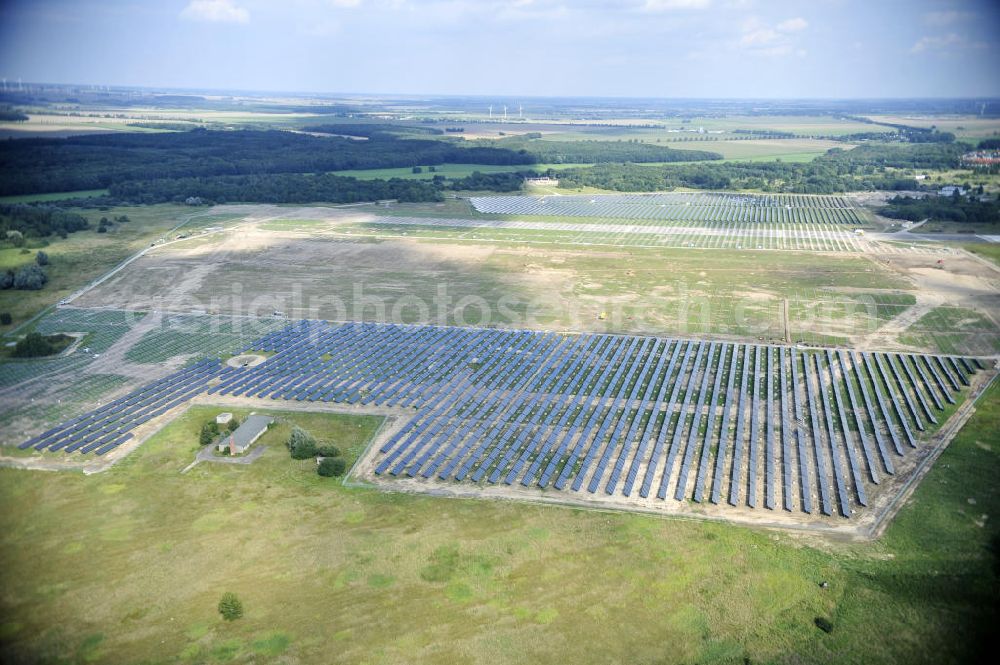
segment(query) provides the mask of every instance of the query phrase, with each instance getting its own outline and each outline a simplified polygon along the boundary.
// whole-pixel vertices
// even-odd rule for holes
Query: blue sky
[[[455,0],[0,0],[0,76],[28,81],[245,90],[489,95],[796,98],[1000,96],[1000,2],[981,0]]]

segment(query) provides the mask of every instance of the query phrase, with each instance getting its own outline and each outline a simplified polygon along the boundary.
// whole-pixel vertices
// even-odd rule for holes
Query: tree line
[[[88,219],[79,214],[51,206],[28,205],[24,204],[4,205],[0,204],[0,238],[15,239],[11,241],[14,246],[20,246],[16,239],[28,237],[45,238],[54,234],[64,238],[70,233],[89,228]],[[11,236],[12,231],[17,233]]]
[[[599,164],[593,167],[546,172],[549,176],[558,178],[562,185],[572,187],[593,187],[618,191],[653,191],[683,187],[699,189],[751,189],[774,192],[826,194],[853,191],[887,190],[893,191],[918,189],[916,180],[896,174],[893,169],[955,168],[964,149],[960,144],[868,144],[850,150],[834,149],[808,163],[760,162],[729,162],[722,164],[694,163],[647,166],[639,164]]]
[[[943,196],[935,196],[920,198],[897,196],[889,200],[888,204],[878,211],[881,215],[896,219],[902,219],[915,222],[925,219],[950,222],[983,225],[1000,225],[1000,204],[995,200],[985,201],[956,195],[951,197]]]

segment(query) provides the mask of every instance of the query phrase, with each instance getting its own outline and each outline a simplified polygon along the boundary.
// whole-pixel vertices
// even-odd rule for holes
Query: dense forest
[[[943,168],[958,168],[961,156],[970,149],[967,145],[960,143],[922,143],[900,144],[875,144],[863,144],[851,150],[831,149],[827,154],[817,158],[815,162],[821,164],[832,165],[840,169],[856,169],[866,167],[879,168],[884,167],[922,169]]]
[[[688,162],[714,160],[722,160],[722,154],[700,150],[682,150],[637,141],[557,141],[541,139],[528,135],[476,141],[475,145],[484,146],[489,145],[531,155],[536,163],[568,164],[583,163],[609,163]]]
[[[509,142],[471,142],[455,139],[414,138],[399,136],[383,125],[334,125],[327,128],[366,136],[368,140],[278,131],[212,131],[199,128],[188,132],[151,134],[102,134],[55,139],[37,138],[0,141],[0,195],[11,195],[106,188],[131,181],[295,173],[310,174],[342,170],[438,165],[446,163],[528,166],[537,162],[646,161],[690,161],[719,157],[709,152],[679,150],[626,142],[595,142],[563,143],[520,139]],[[440,132],[436,128],[402,127],[402,131]]]
[[[364,180],[327,174],[262,174],[249,175],[179,178],[124,182],[112,185],[108,193],[112,199],[133,203],[185,202],[188,198],[196,198],[205,203],[246,202],[274,203],[310,203],[314,202],[347,203],[393,199],[408,202],[433,201],[443,200],[442,187],[438,181],[393,179],[387,180]]]
[[[79,136],[62,139],[20,139],[0,142],[0,195],[82,190],[104,188],[134,180],[142,181],[185,178],[292,173],[320,173],[337,170],[400,167],[457,163],[504,165],[530,164],[535,160],[531,155],[501,148],[457,145],[453,140],[395,138],[390,135],[377,135],[366,141],[337,137],[323,137],[279,131],[213,131],[197,129],[189,132],[153,134],[110,134]]]
[[[933,221],[941,221],[982,225],[1000,225],[1000,204],[996,200],[984,201],[959,196],[945,197],[934,196],[923,198],[916,198],[904,196],[897,196],[890,200],[887,205],[879,211],[880,215],[896,219],[902,219],[916,222],[925,219]]]

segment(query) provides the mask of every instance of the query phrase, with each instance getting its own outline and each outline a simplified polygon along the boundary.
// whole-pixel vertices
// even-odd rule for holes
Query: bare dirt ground
[[[856,338],[854,342],[861,348],[882,349],[909,348],[899,342],[899,337],[935,307],[967,308],[983,315],[997,327],[996,333],[1000,336],[1000,270],[963,250],[939,262],[937,258],[926,256],[898,254],[871,256],[872,260],[903,277],[913,284],[916,304],[885,323],[876,332]]]
[[[228,232],[155,249],[103,283],[78,298],[76,305],[187,312],[270,314],[275,309],[292,318],[322,318],[340,320],[380,318],[377,301],[382,301],[384,321],[398,313],[400,321],[421,321],[418,302],[430,306],[429,320],[439,323],[480,323],[456,318],[455,302],[478,297],[495,306],[503,296],[524,302],[545,300],[548,308],[569,315],[519,323],[523,327],[555,329],[594,329],[601,312],[617,308],[635,308],[634,320],[619,322],[621,331],[685,333],[670,323],[666,314],[687,298],[716,296],[693,283],[683,294],[657,288],[630,290],[627,284],[618,284],[613,298],[576,261],[603,260],[629,266],[629,248],[521,246],[517,248],[488,242],[399,238],[348,237],[336,231],[338,220],[358,221],[374,217],[366,208],[293,207],[244,205],[220,206],[218,210],[245,216],[243,222]],[[883,272],[894,274],[909,284],[918,302],[875,330],[843,319],[820,322],[826,333],[845,338],[850,344],[869,349],[937,350],[903,345],[899,338],[928,312],[939,306],[963,307],[980,313],[1000,328],[1000,271],[963,251],[951,250],[938,265],[939,255],[893,251],[863,254]],[[290,226],[286,229],[265,228],[266,223],[279,219],[317,220],[305,229]],[[452,307],[440,308],[435,300],[440,284],[447,284]],[[776,318],[764,338],[785,339],[782,322]],[[765,300],[744,303],[751,308],[768,306]],[[746,302],[748,290],[730,295]],[[778,302],[787,295],[764,294]],[[715,331],[729,339],[734,335],[720,329]],[[834,286],[830,292],[851,290]]]

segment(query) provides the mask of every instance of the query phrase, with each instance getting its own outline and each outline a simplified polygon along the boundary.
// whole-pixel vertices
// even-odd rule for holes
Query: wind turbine
[[[492,119],[492,111],[493,107],[491,104],[489,107],[489,118]]]
[[[522,119],[523,115],[523,107],[519,102],[519,116],[518,114],[519,119]]]
[[[508,106],[504,105],[503,110],[503,118],[506,123],[507,120],[507,107]]]

